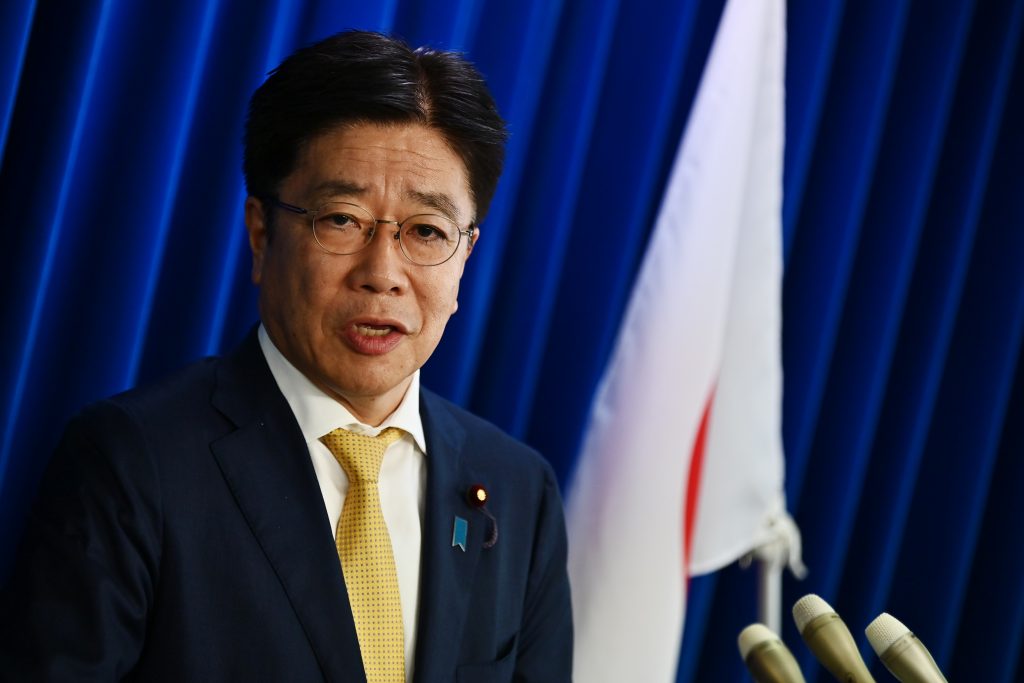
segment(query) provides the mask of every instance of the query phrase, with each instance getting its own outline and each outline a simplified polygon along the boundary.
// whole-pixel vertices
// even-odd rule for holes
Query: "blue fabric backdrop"
[[[542,449],[565,482],[574,464],[591,396],[608,354],[723,5],[723,0],[394,0],[378,2],[230,0],[163,3],[6,0],[0,7],[0,226],[6,268],[0,269],[0,576],[7,566],[40,473],[66,419],[85,402],[155,378],[195,358],[230,348],[257,319],[241,216],[240,135],[247,97],[268,70],[293,48],[348,26],[391,31],[411,41],[467,51],[487,76],[512,132],[505,175],[463,284],[460,310],[425,373],[426,383]],[[804,533],[809,579],[785,584],[785,604],[813,590],[834,604],[857,634],[882,609],[892,612],[919,634],[952,680],[1024,681],[1024,494],[1024,91],[1021,42],[1024,2],[1017,0],[792,0],[789,9],[785,191],[784,424],[789,502]],[[753,575],[735,568],[693,582],[678,680],[745,680],[733,638],[755,616]],[[783,636],[802,660],[810,682],[822,679],[790,625]]]

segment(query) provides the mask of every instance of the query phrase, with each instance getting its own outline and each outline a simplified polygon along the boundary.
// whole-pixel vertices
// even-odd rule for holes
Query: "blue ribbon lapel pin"
[[[459,516],[455,516],[453,527],[452,543],[452,547],[459,547],[464,553],[466,550],[467,537],[468,529],[468,524],[467,520]]]

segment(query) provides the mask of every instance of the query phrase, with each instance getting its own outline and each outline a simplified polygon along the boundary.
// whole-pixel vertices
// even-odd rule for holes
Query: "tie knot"
[[[391,427],[384,430],[375,437],[366,436],[343,429],[336,429],[319,439],[331,452],[345,471],[350,481],[373,482],[377,481],[384,454],[389,445],[401,438],[403,430]]]

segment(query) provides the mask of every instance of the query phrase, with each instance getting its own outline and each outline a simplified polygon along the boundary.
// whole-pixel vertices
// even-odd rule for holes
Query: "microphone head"
[[[805,683],[805,680],[793,655],[775,632],[763,624],[757,623],[748,626],[741,631],[738,637],[738,645],[741,656],[754,681],[758,683]]]
[[[808,623],[821,615],[835,612],[833,608],[824,600],[815,594],[808,594],[797,601],[792,608],[793,617],[799,632],[802,634]]]
[[[837,679],[846,683],[875,683],[860,655],[855,642],[847,626],[830,605],[817,595],[809,594],[797,601],[793,607],[793,616],[802,638],[819,662]]]
[[[899,680],[916,683],[946,683],[946,679],[923,643],[899,620],[886,613],[882,613],[868,625],[865,631],[873,649],[887,669]]]
[[[888,650],[897,640],[910,632],[909,628],[897,619],[887,613],[883,612],[866,627],[865,632],[872,647],[876,654],[880,656]]]
[[[748,626],[741,631],[738,637],[738,645],[741,658],[745,661],[748,655],[752,649],[765,642],[780,639],[772,630],[760,623],[755,623]]]

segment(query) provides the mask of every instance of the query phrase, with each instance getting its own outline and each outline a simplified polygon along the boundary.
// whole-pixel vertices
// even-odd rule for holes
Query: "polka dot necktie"
[[[403,625],[398,581],[391,541],[382,513],[377,483],[385,449],[404,434],[399,428],[387,428],[376,437],[365,436],[342,429],[336,429],[320,439],[337,459],[349,478],[349,487],[336,531],[336,546],[341,563],[368,683],[404,683],[405,672]]]

